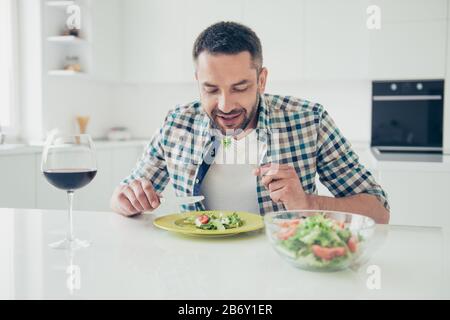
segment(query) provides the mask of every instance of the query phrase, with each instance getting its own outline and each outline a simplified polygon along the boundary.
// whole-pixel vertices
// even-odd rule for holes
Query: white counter
[[[437,162],[431,161],[410,161],[400,160],[406,156],[399,155],[399,161],[394,161],[378,160],[373,153],[370,147],[370,143],[366,141],[352,141],[351,146],[358,155],[361,161],[365,166],[374,171],[423,171],[432,171],[436,172],[443,171],[450,172],[450,155],[446,154],[442,155],[441,161]],[[418,155],[414,158],[420,158]],[[421,157],[425,159],[427,157]]]
[[[294,268],[279,257],[261,232],[226,238],[206,239],[180,236],[155,228],[152,223],[153,215],[133,219],[106,212],[75,212],[75,232],[77,236],[92,242],[92,246],[73,253],[51,249],[46,245],[64,236],[67,214],[63,211],[53,211],[0,209],[0,298],[25,299],[35,298],[78,299],[110,298],[181,299],[308,299],[330,298],[345,299],[450,298],[450,289],[447,236],[440,228],[423,228],[392,226],[378,226],[376,241],[380,244],[370,261],[358,269],[331,273],[321,273],[309,272]],[[368,266],[376,265],[380,271],[380,289],[371,289],[366,285],[369,280]]]
[[[3,155],[28,154],[26,153],[42,153],[43,145],[45,143],[35,143],[31,144],[6,144],[0,145],[0,156]],[[140,146],[144,147],[148,142],[150,140],[140,139],[132,139],[134,140],[122,141],[98,140],[94,140],[94,144],[96,149],[101,149],[123,147],[136,146]]]

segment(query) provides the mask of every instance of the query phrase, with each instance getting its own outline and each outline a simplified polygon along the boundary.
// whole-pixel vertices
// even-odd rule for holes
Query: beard
[[[257,94],[255,103],[251,109],[249,115],[246,109],[242,107],[234,109],[232,112],[225,114],[220,111],[217,107],[212,110],[211,116],[208,114],[214,129],[220,130],[223,135],[228,135],[235,136],[239,134],[244,131],[256,116],[258,109],[260,100],[260,96],[261,95]],[[233,127],[229,127],[221,125],[216,119],[221,116],[226,115],[226,116],[239,115],[243,114],[243,120],[239,123]]]

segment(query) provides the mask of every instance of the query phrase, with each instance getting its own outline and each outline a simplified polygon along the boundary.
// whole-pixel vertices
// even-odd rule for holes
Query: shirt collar
[[[258,132],[262,131],[268,134],[272,133],[271,132],[270,121],[270,109],[268,105],[267,107],[267,103],[264,95],[260,95],[259,101],[258,114],[257,130]]]

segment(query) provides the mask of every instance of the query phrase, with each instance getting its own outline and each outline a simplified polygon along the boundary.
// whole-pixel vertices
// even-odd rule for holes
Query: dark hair
[[[222,21],[214,24],[205,29],[197,38],[194,44],[193,51],[193,58],[196,62],[198,57],[203,51],[213,54],[237,54],[241,52],[248,51],[251,55],[254,66],[258,71],[262,66],[263,61],[262,52],[262,48],[260,40],[254,31],[244,25],[234,22],[226,22]]]

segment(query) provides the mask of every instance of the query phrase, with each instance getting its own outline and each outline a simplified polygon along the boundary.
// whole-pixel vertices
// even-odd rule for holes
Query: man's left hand
[[[286,209],[289,210],[312,209],[310,196],[305,193],[302,186],[299,178],[294,167],[287,164],[277,164],[273,163],[264,165],[258,168],[253,171],[254,175],[263,177],[261,179],[262,184],[269,190],[271,199],[276,203],[283,203]]]

